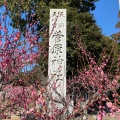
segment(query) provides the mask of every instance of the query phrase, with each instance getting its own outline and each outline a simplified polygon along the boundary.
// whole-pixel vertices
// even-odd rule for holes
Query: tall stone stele
[[[49,50],[48,73],[48,81],[49,83],[48,90],[53,98],[57,100],[60,100],[62,98],[66,98],[66,9],[50,9],[50,16],[49,33]]]

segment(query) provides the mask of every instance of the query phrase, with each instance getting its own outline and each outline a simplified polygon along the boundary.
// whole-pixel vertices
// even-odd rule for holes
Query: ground
[[[107,115],[103,120],[120,120],[120,116],[119,118],[115,117],[112,117]],[[92,116],[88,116],[88,120],[96,120],[96,119],[94,115]],[[80,120],[80,118],[76,118],[73,120]]]

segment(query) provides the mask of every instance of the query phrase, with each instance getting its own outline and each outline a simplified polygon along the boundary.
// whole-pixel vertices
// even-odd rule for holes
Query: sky
[[[115,27],[116,24],[119,19],[118,18],[119,4],[119,0],[99,0],[99,2],[96,2],[96,9],[92,12],[94,15],[97,25],[100,25],[98,26],[102,29],[102,33],[107,36],[109,36],[113,34],[118,32],[119,30],[116,28]]]

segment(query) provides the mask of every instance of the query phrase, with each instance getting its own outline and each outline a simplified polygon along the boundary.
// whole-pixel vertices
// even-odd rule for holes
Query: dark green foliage
[[[82,53],[84,49],[85,50],[91,52],[95,57],[96,55],[96,62],[100,56],[100,55],[102,51],[103,46],[102,41],[103,43],[102,39],[104,39],[103,35],[101,33],[101,29],[97,26],[93,17],[94,16],[89,13],[79,13],[76,11],[74,11],[74,15],[72,11],[68,10],[67,13],[67,77],[71,77],[73,75],[77,75],[77,72],[81,69],[86,65],[88,64],[86,60],[85,61],[84,57]],[[43,37],[44,41],[42,43],[41,41],[41,46],[44,52],[38,61],[43,71],[44,69],[47,76],[47,71],[48,53],[48,37]],[[111,41],[110,38],[109,41]]]
[[[79,12],[89,12],[95,9],[95,2],[99,0],[16,0],[10,0],[5,2],[5,1],[0,0],[0,6],[3,6],[1,5],[6,4],[7,6],[7,10],[10,12],[6,13],[11,17],[12,21],[11,25],[18,29],[18,26],[21,30],[22,31],[24,30],[26,25],[29,23],[39,20],[41,25],[39,26],[38,24],[38,30],[37,28],[38,32],[41,28],[49,18],[49,9],[52,8],[66,8],[70,10],[72,12],[76,11]],[[33,17],[31,17],[31,14],[34,14],[35,13],[34,19]],[[24,19],[22,17],[23,15],[26,19]]]
[[[120,28],[120,21],[118,21],[116,25],[116,28]]]

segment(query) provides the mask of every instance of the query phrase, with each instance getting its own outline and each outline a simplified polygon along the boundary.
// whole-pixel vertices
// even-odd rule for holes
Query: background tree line
[[[107,67],[106,66],[106,71],[111,71],[114,75],[117,59],[118,57],[120,52],[120,48],[119,43],[118,43],[113,40],[115,35],[114,34],[111,38],[106,36],[102,34],[102,31],[96,23],[96,20],[94,19],[94,15],[90,13],[91,11],[95,10],[95,2],[99,1],[97,0],[45,0],[31,0],[25,1],[17,0],[19,1],[14,0],[4,1],[0,0],[1,8],[4,3],[5,5],[6,3],[8,11],[4,14],[7,14],[11,19],[11,23],[10,23],[12,27],[20,29],[23,35],[27,28],[29,28],[31,24],[34,24],[34,27],[30,28],[33,33],[37,33],[38,37],[38,41],[40,46],[41,52],[41,54],[38,60],[38,65],[34,69],[38,68],[38,66],[40,67],[46,77],[47,76],[48,60],[48,56],[49,28],[49,12],[50,8],[63,8],[67,9],[67,78],[71,78],[75,75],[80,71],[88,64],[87,61],[84,61],[84,56],[82,56],[83,48],[91,54],[91,56],[95,58],[96,62],[100,63],[102,59],[102,55],[103,56],[109,59],[109,63]],[[114,43],[114,48],[112,48],[112,47]]]

